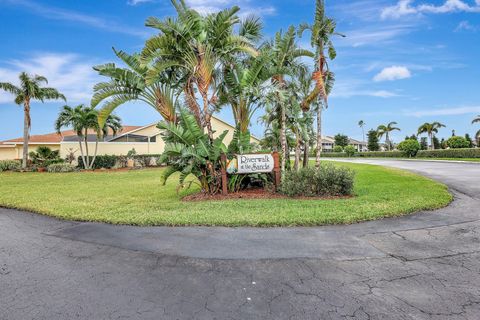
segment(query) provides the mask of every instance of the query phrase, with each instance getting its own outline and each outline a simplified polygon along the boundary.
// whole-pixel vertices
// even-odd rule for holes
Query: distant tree
[[[465,139],[469,144],[468,148],[474,147],[473,146],[473,141],[468,133],[465,134]]]
[[[469,144],[469,143],[464,137],[458,136],[453,136],[447,140],[447,146],[453,149],[464,148],[468,148]]]
[[[477,143],[477,147],[480,146],[480,130],[478,130],[475,135],[476,143]],[[472,124],[479,123],[480,123],[480,115],[478,115],[472,120]]]
[[[335,134],[334,141],[336,142],[334,142],[336,146],[340,146],[344,148],[345,147],[349,144],[349,140],[348,136],[341,134],[337,134],[336,136]]]
[[[362,130],[362,142],[366,141],[365,140],[365,133],[364,128],[366,124],[363,120],[360,120],[358,123],[359,126]]]
[[[418,128],[418,135],[425,133],[427,134],[429,139],[430,139],[430,146],[432,149],[436,149],[434,147],[433,138],[440,128],[445,127],[445,125],[439,122],[436,122],[430,123],[427,122],[423,124]]]
[[[343,147],[339,145],[335,145],[333,148],[333,152],[339,153],[344,151],[344,148]]]
[[[407,139],[403,141],[398,145],[398,150],[402,151],[402,153],[406,156],[410,158],[415,157],[417,153],[420,149],[421,147],[417,139]]]
[[[439,140],[435,135],[433,138],[433,143],[434,149],[439,149],[443,148],[441,146],[441,144]]]
[[[428,148],[428,141],[426,137],[421,137],[420,142],[420,146],[421,150],[427,150]]]
[[[390,139],[390,133],[395,130],[400,131],[400,128],[394,126],[397,125],[397,122],[391,122],[386,125],[382,125],[378,126],[377,131],[378,138],[381,139],[384,135],[385,137],[385,142],[388,150],[392,150],[392,142]]]
[[[367,134],[368,144],[368,150],[371,151],[379,151],[380,149],[379,140],[378,135],[376,130],[372,129],[370,130],[369,130]]]
[[[448,146],[446,140],[443,138],[442,137],[440,144],[440,145],[442,149],[446,149]]]
[[[22,71],[19,76],[20,86],[18,87],[10,83],[0,82],[0,89],[14,95],[15,99],[14,102],[18,105],[23,105],[24,110],[23,155],[22,167],[27,168],[28,152],[29,137],[31,126],[31,118],[30,114],[31,102],[34,100],[38,100],[43,103],[46,100],[56,100],[61,99],[66,101],[65,96],[57,91],[56,89],[47,87],[42,87],[42,84],[48,84],[48,80],[44,77],[38,75],[32,76]]]

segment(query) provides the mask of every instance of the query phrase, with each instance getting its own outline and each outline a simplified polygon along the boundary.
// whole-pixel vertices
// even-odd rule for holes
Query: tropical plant
[[[480,145],[480,131],[479,129],[476,133],[475,137],[476,137],[477,142],[477,146]],[[480,115],[478,115],[472,120],[472,124],[479,123],[480,123]]]
[[[415,157],[417,153],[420,149],[420,144],[417,139],[407,139],[401,142],[400,142],[398,146],[398,150],[402,151],[404,155],[411,158],[411,157]]]
[[[176,10],[177,17],[161,19],[151,17],[147,19],[146,26],[156,29],[160,32],[148,40],[141,54],[142,64],[147,66],[146,83],[150,84],[161,81],[165,73],[174,74],[179,86],[184,94],[184,100],[201,128],[207,128],[207,134],[212,143],[214,139],[214,133],[211,124],[211,116],[218,108],[218,92],[224,66],[229,64],[236,57],[242,54],[256,56],[258,52],[253,45],[253,41],[260,37],[261,26],[252,18],[241,21],[237,14],[240,9],[236,6],[222,11],[203,15],[188,7],[184,0],[171,0]],[[197,93],[202,103],[201,107],[197,100]]]
[[[10,93],[15,96],[14,102],[19,105],[23,104],[24,110],[23,150],[22,167],[25,168],[27,167],[28,154],[29,136],[31,125],[31,118],[30,114],[31,102],[34,100],[38,100],[43,103],[46,100],[55,100],[62,99],[66,101],[65,96],[57,91],[56,89],[48,87],[42,87],[42,84],[48,84],[48,80],[44,77],[39,75],[32,76],[22,71],[19,76],[20,86],[16,86],[10,83],[0,82],[0,89]]]
[[[376,130],[371,129],[371,130],[368,131],[367,136],[368,141],[367,145],[368,151],[379,151],[380,149],[378,134]]]
[[[387,150],[391,151],[392,145],[392,141],[391,143],[390,136],[391,132],[395,131],[395,130],[399,131],[401,130],[397,127],[394,126],[397,125],[397,122],[391,122],[386,125],[382,125],[378,126],[377,131],[378,138],[381,139],[384,135],[385,137],[385,143],[387,147]]]
[[[175,77],[165,72],[157,77],[158,80],[147,83],[146,78],[148,70],[146,66],[141,64],[140,57],[138,54],[130,55],[124,52],[113,49],[115,54],[128,67],[124,68],[119,67],[113,63],[109,63],[93,67],[100,75],[111,78],[109,82],[100,82],[94,86],[94,94],[91,103],[91,107],[97,107],[100,103],[104,102],[99,112],[98,118],[100,127],[103,127],[108,117],[116,108],[125,103],[136,100],[141,101],[152,107],[159,112],[165,121],[176,122],[176,109],[179,107],[177,102],[180,91],[169,84],[175,81]]]
[[[203,133],[203,129],[197,122],[195,116],[186,110],[180,110],[178,123],[160,122],[157,127],[165,132],[161,135],[165,142],[165,147],[164,152],[159,160],[160,163],[169,164],[163,173],[162,178],[164,183],[175,173],[180,173],[179,180],[179,187],[184,187],[186,178],[190,175],[196,176],[203,192],[211,194],[217,194],[221,189],[221,154],[227,152],[227,148],[223,142],[228,131],[225,131],[212,141],[207,134]]]
[[[353,157],[355,154],[357,150],[356,149],[353,145],[349,145],[344,148],[344,151],[348,157]]]
[[[423,124],[418,128],[418,135],[425,133],[427,133],[428,137],[430,140],[430,148],[428,149],[435,149],[435,147],[433,139],[436,133],[438,133],[438,130],[443,127],[447,127],[445,125],[439,122],[435,122],[429,123],[427,122]]]
[[[363,139],[362,142],[366,141],[365,140],[365,133],[364,128],[366,124],[363,120],[361,120],[358,122],[358,126],[362,129],[362,135]]]
[[[344,37],[345,36],[335,31],[336,26],[336,22],[332,19],[325,16],[325,4],[323,0],[317,0],[313,25],[305,24],[301,24],[299,28],[299,34],[302,35],[305,30],[311,31],[311,46],[315,48],[315,69],[313,73],[313,78],[316,83],[314,89],[308,97],[302,103],[304,109],[308,109],[313,101],[318,100],[319,104],[316,106],[317,122],[317,142],[316,165],[319,166],[320,162],[322,139],[322,114],[323,108],[328,108],[328,97],[334,84],[334,74],[329,70],[329,66],[327,62],[327,55],[330,60],[334,60],[336,56],[336,52],[331,37],[335,35]]]
[[[21,164],[19,161],[15,160],[0,160],[0,172],[7,171],[13,171],[20,170],[21,168]]]
[[[63,127],[71,127],[76,134],[78,139],[84,169],[92,169],[96,158],[98,147],[98,143],[101,137],[107,136],[110,132],[114,135],[121,129],[120,117],[110,114],[107,116],[102,127],[100,127],[99,120],[99,114],[97,110],[92,107],[88,107],[83,105],[79,105],[73,108],[66,105],[61,110],[55,123],[55,128],[60,135]],[[93,157],[92,159],[89,155],[89,136],[94,135],[95,139],[95,147]]]
[[[448,139],[447,142],[446,141],[448,147],[453,149],[468,148],[470,144],[464,137],[458,136],[453,136]]]
[[[287,125],[287,106],[286,102],[289,101],[288,92],[282,95],[282,91],[286,90],[288,85],[287,76],[293,77],[306,68],[302,63],[299,58],[304,57],[314,57],[313,53],[307,50],[299,48],[296,43],[296,32],[294,27],[291,25],[285,33],[281,31],[276,33],[274,40],[265,45],[265,50],[268,50],[271,60],[271,67],[272,81],[276,107],[280,110],[279,115],[281,150],[281,170],[285,172],[286,161],[288,154],[286,137]]]
[[[58,150],[53,150],[46,146],[41,146],[37,148],[35,152],[33,151],[29,153],[29,155],[31,159],[33,164],[37,165],[39,167],[46,167],[51,164],[56,163],[62,162],[62,160],[59,155],[60,151]]]

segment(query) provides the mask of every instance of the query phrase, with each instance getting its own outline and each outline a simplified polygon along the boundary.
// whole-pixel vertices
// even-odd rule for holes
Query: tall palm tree
[[[219,105],[224,105],[228,104],[231,106],[236,126],[241,133],[245,134],[249,132],[249,128],[252,116],[261,104],[259,103],[263,96],[265,91],[265,82],[270,79],[272,75],[268,66],[269,57],[265,51],[257,57],[249,57],[241,61],[233,62],[228,65],[225,70],[222,83],[219,86]]]
[[[431,123],[426,122],[419,127],[418,130],[417,134],[420,135],[426,132],[430,141],[430,149],[434,150],[435,149],[434,140],[435,133],[438,133],[438,130],[443,127],[447,127],[445,125],[439,122],[435,122]]]
[[[135,100],[145,102],[159,112],[165,121],[170,122],[175,122],[176,118],[177,100],[180,92],[169,84],[174,83],[175,79],[172,75],[164,74],[162,80],[149,83],[146,82],[146,76],[148,71],[147,67],[142,65],[138,54],[130,55],[124,52],[113,49],[116,56],[121,59],[127,67],[123,68],[119,67],[112,63],[95,66],[94,68],[99,74],[110,78],[110,81],[98,83],[94,88],[94,94],[91,103],[91,107],[97,107],[100,103],[105,102],[101,108],[99,114],[99,126],[103,127],[110,114],[118,107],[127,102]]]
[[[479,123],[480,123],[480,115],[478,115],[472,120],[472,124]],[[476,134],[477,146],[480,144],[480,130],[478,130]]]
[[[317,118],[317,142],[316,165],[319,167],[320,163],[322,140],[322,114],[323,108],[328,108],[328,97],[334,84],[334,75],[329,69],[327,61],[327,55],[330,60],[334,60],[336,56],[336,52],[331,38],[333,35],[344,37],[346,36],[335,31],[336,23],[333,19],[326,17],[325,12],[325,5],[324,0],[317,0],[313,25],[305,24],[301,24],[299,30],[300,36],[306,30],[311,31],[311,46],[315,48],[315,70],[313,73],[313,78],[316,83],[314,89],[308,97],[303,101],[302,106],[305,109],[309,109],[312,102],[318,99],[321,104],[316,107]]]
[[[279,90],[276,89],[278,97],[277,104],[280,110],[280,132],[282,151],[281,166],[281,170],[284,171],[288,154],[286,136],[287,125],[286,108],[286,103],[282,103],[283,100],[280,96],[280,91],[287,89],[287,77],[296,75],[307,67],[298,59],[301,57],[314,57],[313,53],[307,50],[299,48],[296,43],[296,32],[294,27],[290,26],[288,30],[284,33],[281,31],[277,32],[273,41],[264,46],[270,51],[272,80],[272,85],[278,87]]]
[[[366,124],[363,120],[361,120],[358,122],[358,126],[362,129],[362,135],[363,139],[362,142],[365,142],[365,135],[364,128]]]
[[[238,16],[239,7],[235,7],[206,15],[202,15],[193,9],[188,8],[184,0],[171,0],[177,12],[177,18],[167,18],[163,20],[151,17],[146,22],[146,26],[159,30],[159,34],[154,36],[147,41],[141,55],[143,64],[149,66],[146,78],[148,84],[158,81],[160,76],[167,72],[175,73],[180,81],[185,97],[185,101],[201,128],[206,128],[210,140],[213,141],[213,130],[211,126],[211,117],[218,108],[218,85],[222,72],[222,67],[229,63],[237,56],[245,53],[254,57],[258,54],[252,43],[254,39],[259,38],[261,27],[253,19],[248,19],[242,22]],[[201,106],[197,100],[197,93],[202,104]]]
[[[397,122],[391,122],[386,125],[382,125],[378,126],[377,130],[377,134],[380,140],[384,135],[385,137],[385,142],[389,151],[391,150],[391,146],[390,133],[395,130],[400,131],[400,128],[394,126],[397,125]]]
[[[0,82],[0,89],[15,95],[15,103],[24,107],[24,121],[23,144],[23,155],[22,166],[24,169],[27,167],[29,135],[31,126],[31,122],[30,109],[32,100],[40,100],[42,103],[46,100],[53,100],[62,99],[66,101],[65,96],[57,91],[56,89],[48,87],[42,87],[42,84],[48,84],[48,81],[45,77],[37,75],[32,76],[22,71],[19,76],[20,86],[16,86],[10,83]]]
[[[55,128],[60,135],[61,129],[65,127],[71,127],[77,136],[83,164],[85,169],[92,169],[97,155],[98,145],[100,138],[108,135],[110,130],[114,136],[122,128],[120,118],[111,114],[107,116],[101,127],[99,124],[99,114],[97,110],[92,107],[87,107],[83,105],[79,105],[73,108],[66,105],[62,109],[55,123]],[[90,160],[88,140],[90,132],[95,133],[95,148],[92,160]]]

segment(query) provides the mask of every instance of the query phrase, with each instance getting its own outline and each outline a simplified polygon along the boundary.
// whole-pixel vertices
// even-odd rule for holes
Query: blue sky
[[[334,39],[339,56],[330,67],[336,74],[337,81],[330,99],[330,108],[324,113],[324,130],[326,134],[344,133],[355,138],[361,138],[361,131],[356,124],[363,119],[369,129],[396,120],[402,131],[393,137],[397,142],[414,133],[420,124],[427,121],[440,121],[448,126],[438,135],[449,137],[453,128],[457,134],[473,133],[479,130],[470,124],[473,116],[480,113],[480,0],[361,0],[355,1],[327,0],[327,14],[338,21],[338,30],[348,35],[343,39]],[[22,0],[0,0],[0,81],[15,82],[20,70],[45,75],[50,81],[50,85],[58,88],[67,96],[69,104],[89,103],[93,85],[100,80],[91,67],[96,64],[116,61],[111,49],[113,47],[129,52],[139,51],[152,31],[142,25],[148,16],[162,17],[174,14],[169,0],[44,1]],[[265,36],[269,37],[282,28],[313,20],[314,0],[239,0],[186,0],[199,11],[207,12],[231,5],[240,5],[243,15],[254,13],[261,16],[265,25]],[[0,140],[22,136],[23,110],[12,103],[12,97],[2,92],[0,96]],[[57,114],[63,102],[39,104],[32,105],[32,134],[51,132]],[[161,117],[148,107],[137,103],[119,108],[117,113],[127,125],[141,125],[158,121]],[[253,123],[252,132],[261,137],[263,130],[260,125]],[[231,116],[228,109],[219,116],[230,122]],[[300,45],[308,47],[307,38],[299,40]]]

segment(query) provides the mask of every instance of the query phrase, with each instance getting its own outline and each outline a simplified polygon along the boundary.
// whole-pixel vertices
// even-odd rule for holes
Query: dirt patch
[[[226,195],[218,194],[213,195],[200,192],[183,197],[182,201],[190,202],[209,201],[233,200],[236,199],[286,199],[309,200],[325,200],[348,199],[354,196],[335,196],[313,197],[289,197],[285,195],[278,193],[274,193],[270,191],[262,189],[247,189],[234,193],[230,193]]]

